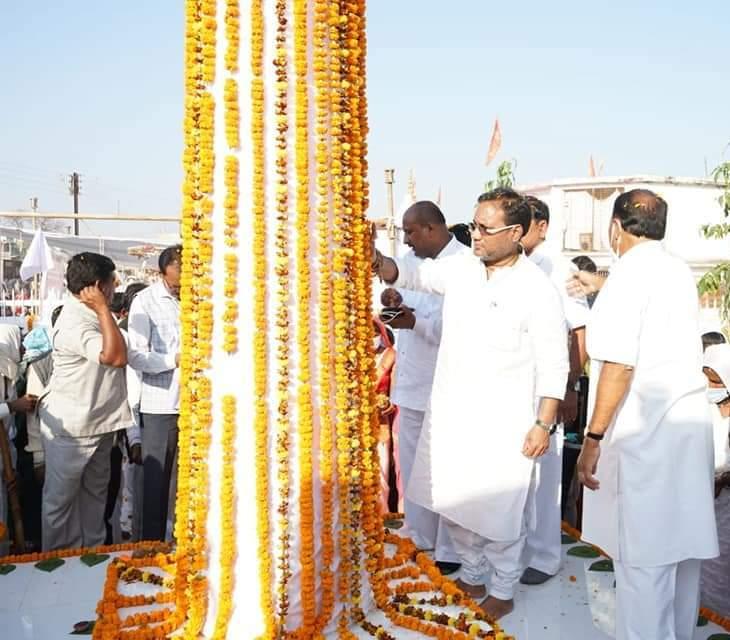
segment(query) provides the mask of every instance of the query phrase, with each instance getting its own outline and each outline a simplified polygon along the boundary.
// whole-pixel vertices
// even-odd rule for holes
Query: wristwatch
[[[584,433],[585,437],[592,439],[599,442],[603,440],[604,436],[603,434],[599,434],[593,433],[587,430]]]
[[[539,427],[545,431],[550,435],[554,434],[558,428],[556,423],[549,425],[541,420],[536,418],[535,422],[535,426]]]

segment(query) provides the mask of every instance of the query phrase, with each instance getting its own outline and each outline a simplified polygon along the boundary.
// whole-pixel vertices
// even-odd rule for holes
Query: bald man
[[[402,295],[401,315],[389,322],[389,326],[399,330],[394,386],[391,392],[391,402],[399,408],[398,427],[398,455],[403,488],[407,487],[411,472],[427,406],[430,398],[441,335],[442,296],[403,290]],[[415,264],[427,259],[438,260],[461,253],[471,253],[448,230],[443,213],[432,201],[420,201],[411,206],[403,216],[404,243],[412,250],[403,258]],[[458,557],[453,549],[445,527],[441,525],[439,515],[405,498],[404,503],[405,521],[409,534],[419,548],[433,549],[437,564],[443,573],[448,574],[459,569]]]

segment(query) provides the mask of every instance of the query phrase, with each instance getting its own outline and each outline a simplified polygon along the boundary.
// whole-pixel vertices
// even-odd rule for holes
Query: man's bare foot
[[[512,612],[514,608],[514,599],[502,600],[490,595],[480,604],[485,614],[495,620],[498,620]]]
[[[486,595],[486,587],[483,585],[471,585],[464,582],[461,579],[457,579],[455,582],[456,586],[468,596],[472,599],[476,599],[478,600],[482,598]]]

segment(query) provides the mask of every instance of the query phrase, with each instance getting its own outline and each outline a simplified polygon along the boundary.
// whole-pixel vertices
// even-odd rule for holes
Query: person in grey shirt
[[[70,294],[52,331],[53,369],[48,387],[39,404],[42,442],[46,461],[42,514],[42,542],[44,550],[99,546],[105,541],[105,528],[103,518],[109,475],[110,451],[114,441],[114,432],[131,424],[131,415],[127,401],[125,370],[127,363],[126,343],[109,308],[116,281],[115,265],[107,256],[86,252],[71,257],[66,272],[67,287]]]

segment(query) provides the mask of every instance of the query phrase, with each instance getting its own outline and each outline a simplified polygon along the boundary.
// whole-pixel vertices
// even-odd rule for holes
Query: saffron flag
[[[486,159],[486,165],[488,166],[496,156],[501,147],[502,141],[502,137],[498,119],[496,117],[492,134]]]

